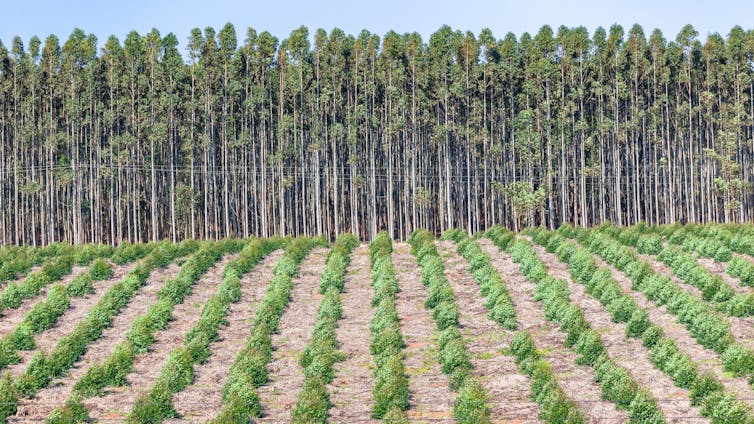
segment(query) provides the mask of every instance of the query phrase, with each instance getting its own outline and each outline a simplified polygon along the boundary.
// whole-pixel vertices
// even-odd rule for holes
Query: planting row
[[[344,232],[333,244],[320,280],[320,293],[324,294],[318,310],[316,322],[310,340],[301,357],[300,364],[304,370],[305,379],[303,389],[298,395],[297,402],[292,414],[292,421],[298,423],[326,423],[331,404],[327,384],[331,383],[335,375],[334,364],[342,358],[338,350],[336,335],[337,322],[342,318],[342,310],[340,293],[344,290],[344,275],[350,260],[350,253],[359,243],[355,236]]]
[[[256,312],[252,329],[245,346],[237,356],[230,368],[228,379],[223,389],[223,406],[218,416],[214,421],[218,423],[232,423],[245,422],[251,417],[261,417],[262,409],[256,389],[269,381],[267,365],[272,357],[272,346],[271,335],[277,328],[282,314],[289,302],[294,277],[298,274],[300,263],[310,250],[326,243],[322,238],[297,238],[288,245],[284,254],[275,267],[274,275],[269,284],[264,297]]]

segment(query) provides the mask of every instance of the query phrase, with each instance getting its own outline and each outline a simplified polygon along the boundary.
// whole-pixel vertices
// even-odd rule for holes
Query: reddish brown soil
[[[370,418],[371,409],[374,402],[372,392],[374,384],[374,362],[369,350],[370,325],[373,314],[371,300],[374,294],[371,284],[371,267],[368,251],[368,245],[362,244],[351,253],[351,263],[346,270],[344,291],[341,295],[343,314],[336,332],[340,352],[344,354],[345,360],[335,364],[335,378],[328,388],[332,405],[329,414],[331,423],[378,422]]]
[[[193,287],[192,293],[186,297],[182,303],[175,306],[172,315],[172,319],[165,328],[155,334],[155,341],[150,347],[148,352],[137,355],[134,361],[134,367],[127,377],[128,385],[123,387],[107,388],[105,397],[88,399],[83,402],[88,409],[90,417],[95,420],[119,420],[125,418],[133,406],[137,398],[148,391],[156,381],[171,351],[178,346],[182,345],[185,335],[199,318],[203,306],[216,291],[221,283],[222,272],[227,264],[236,255],[228,255],[219,261],[202,276]]]
[[[558,378],[558,382],[568,396],[573,399],[590,423],[627,422],[628,417],[625,411],[617,410],[614,403],[601,400],[601,388],[595,381],[595,376],[591,367],[575,364],[576,354],[565,347],[565,334],[559,331],[554,324],[546,320],[540,303],[534,301],[533,294],[536,286],[521,274],[518,264],[514,263],[508,253],[502,252],[487,239],[479,239],[480,243],[491,258],[494,265],[508,286],[521,327],[531,334],[538,349],[543,351],[545,360],[549,362]]]
[[[38,303],[44,301],[47,297],[48,289],[53,285],[58,283],[56,282],[42,288],[39,295],[30,298],[24,299],[18,308],[6,309],[2,312],[0,320],[0,337],[1,337],[14,330],[17,325],[22,322],[27,313]],[[77,266],[73,267],[72,272],[62,278],[59,283],[66,285],[77,276],[82,273],[87,271],[87,267]]]
[[[16,416],[8,420],[14,422],[39,422],[45,419],[55,406],[63,405],[71,393],[74,385],[86,372],[91,365],[102,362],[113,350],[116,345],[125,339],[125,335],[135,318],[145,313],[150,305],[155,302],[157,293],[165,281],[175,276],[179,270],[178,265],[172,264],[164,269],[155,270],[150,276],[145,284],[113,320],[112,326],[104,331],[101,337],[91,344],[84,355],[75,363],[67,375],[52,382],[45,388],[39,391],[34,399],[21,401]]]
[[[277,333],[272,335],[273,356],[268,368],[271,381],[267,385],[259,387],[258,392],[264,416],[259,422],[287,422],[303,385],[304,379],[303,369],[299,364],[300,357],[309,341],[316,320],[317,310],[322,297],[319,293],[319,281],[327,259],[328,249],[316,248],[302,262],[299,276],[295,278],[290,302],[282,315]]]
[[[173,396],[174,407],[182,418],[165,422],[206,422],[216,416],[222,405],[222,389],[227,379],[229,368],[237,354],[243,347],[252,327],[256,310],[273,275],[274,266],[283,254],[281,249],[267,256],[249,273],[241,278],[241,299],[229,306],[227,317],[228,324],[220,328],[217,340],[210,345],[210,357],[206,363],[194,365],[195,380],[192,385]]]
[[[450,390],[448,377],[441,372],[438,355],[436,327],[431,317],[431,312],[423,307],[428,294],[426,287],[421,283],[419,270],[415,258],[410,252],[410,246],[404,243],[394,243],[392,259],[400,289],[396,297],[396,307],[400,322],[400,328],[406,344],[404,351],[404,363],[408,377],[410,410],[406,411],[411,422],[424,423],[453,423],[452,409],[456,394]]]
[[[572,303],[583,310],[585,318],[595,330],[599,332],[610,358],[628,371],[640,387],[647,389],[657,401],[658,406],[668,422],[685,423],[705,423],[711,421],[701,416],[698,408],[691,405],[688,390],[677,388],[669,377],[653,366],[649,359],[649,350],[643,346],[640,340],[626,337],[626,325],[622,323],[617,324],[613,322],[609,314],[597,300],[587,293],[583,285],[575,283],[570,276],[567,265],[563,263],[553,254],[548,253],[542,246],[535,245],[538,256],[544,261],[551,275],[568,282]]]
[[[731,326],[730,330],[736,341],[749,349],[754,349],[754,317],[738,318],[740,317],[725,316]],[[656,259],[656,257],[651,255],[646,255],[640,254],[639,257],[650,264],[654,271],[659,274],[665,275],[684,289],[700,297],[702,296],[701,291],[695,287],[682,281],[680,278],[675,275],[670,267]],[[714,309],[715,305],[707,301]]]
[[[472,359],[473,374],[485,389],[489,397],[489,406],[493,422],[506,423],[510,422],[525,423],[538,423],[539,405],[531,400],[530,379],[519,371],[513,356],[503,353],[509,348],[512,332],[504,329],[498,324],[487,317],[488,311],[485,306],[479,287],[467,270],[468,262],[457,254],[455,243],[446,241],[439,243],[438,250],[441,256],[445,258],[445,275],[453,289],[460,316],[461,331]]]
[[[748,384],[745,378],[735,378],[724,372],[722,366],[719,355],[715,352],[698,344],[689,333],[685,326],[677,321],[676,317],[667,311],[667,306],[658,307],[641,292],[632,290],[632,283],[626,275],[604,261],[596,255],[592,255],[599,267],[604,267],[610,270],[614,279],[620,284],[624,292],[632,296],[639,306],[647,312],[651,322],[663,329],[665,335],[673,339],[682,352],[688,355],[698,365],[700,372],[710,372],[716,376],[731,393],[736,393],[739,397],[749,399],[750,404],[754,405],[754,391]]]

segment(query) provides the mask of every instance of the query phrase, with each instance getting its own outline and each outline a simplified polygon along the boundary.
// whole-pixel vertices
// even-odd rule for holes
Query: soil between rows
[[[410,405],[407,414],[411,422],[422,423],[453,423],[452,409],[456,394],[450,390],[448,377],[442,373],[438,359],[436,325],[431,318],[431,312],[423,306],[428,294],[427,288],[421,283],[421,277],[415,257],[410,253],[410,245],[403,243],[394,243],[392,259],[400,289],[396,296],[396,308],[399,319],[399,325],[406,345],[404,349],[404,364],[408,377],[409,401]]]
[[[336,333],[340,352],[344,354],[345,360],[335,364],[335,378],[328,388],[332,405],[329,411],[330,423],[379,422],[371,418],[371,411],[374,401],[372,392],[374,385],[374,363],[369,349],[371,320],[373,315],[371,300],[374,294],[371,284],[371,266],[367,244],[363,244],[352,251],[349,264],[344,279],[344,291],[341,295],[343,316],[339,321]]]
[[[488,311],[478,285],[467,270],[468,262],[456,253],[456,244],[450,241],[445,241],[438,244],[438,251],[445,260],[445,276],[453,289],[460,316],[461,331],[470,354],[474,369],[472,373],[484,387],[489,397],[490,416],[493,422],[538,423],[539,405],[531,400],[530,381],[526,375],[520,373],[512,355],[504,353],[509,347],[513,332],[504,329],[497,323],[488,318]]]
[[[264,416],[258,422],[288,422],[299,393],[303,387],[304,377],[303,370],[299,363],[300,357],[309,341],[316,320],[317,310],[322,296],[319,292],[319,281],[324,268],[329,250],[324,248],[314,248],[301,263],[298,277],[294,278],[290,301],[281,317],[277,332],[271,336],[273,349],[272,360],[268,366],[270,382],[258,388],[258,392]]]
[[[54,380],[45,388],[38,392],[35,398],[20,401],[17,413],[14,417],[9,418],[9,422],[42,422],[56,406],[63,405],[70,395],[74,385],[86,372],[90,366],[100,363],[111,354],[116,345],[123,341],[127,332],[135,318],[145,313],[150,305],[156,302],[158,292],[164,283],[178,273],[180,267],[173,263],[164,268],[153,271],[147,280],[145,285],[140,288],[130,301],[113,319],[111,327],[104,330],[100,338],[95,341],[88,347],[86,352],[73,366],[66,375],[61,378]]]
[[[173,395],[174,406],[181,418],[166,420],[166,423],[190,422],[203,423],[215,417],[222,407],[222,390],[227,380],[229,369],[237,355],[243,348],[252,328],[257,307],[264,295],[269,282],[273,275],[274,267],[283,254],[283,250],[276,250],[263,259],[248,273],[241,277],[241,297],[239,301],[230,305],[226,316],[227,324],[219,328],[218,339],[210,345],[210,356],[206,363],[194,365],[195,379],[191,385],[180,392]]]
[[[550,365],[566,395],[573,399],[590,423],[608,423],[627,422],[627,412],[616,409],[615,404],[601,399],[601,388],[595,381],[595,375],[591,367],[576,364],[576,354],[564,346],[566,335],[558,330],[556,326],[545,318],[540,304],[534,301],[534,284],[521,274],[518,264],[514,263],[508,253],[500,251],[489,239],[480,239],[479,243],[490,257],[492,262],[507,285],[522,329],[530,332],[538,349],[543,351],[543,357]]]

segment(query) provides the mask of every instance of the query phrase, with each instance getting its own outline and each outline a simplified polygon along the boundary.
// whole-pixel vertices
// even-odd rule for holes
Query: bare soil
[[[374,293],[371,284],[371,265],[368,252],[368,245],[362,244],[352,251],[350,266],[346,269],[344,291],[341,295],[343,314],[336,332],[340,352],[344,354],[345,360],[335,364],[335,378],[328,388],[332,405],[329,411],[330,423],[379,422],[370,418],[371,410],[374,402],[372,392],[374,385],[374,364],[369,348],[370,325],[373,314],[371,302]]]
[[[107,280],[93,282],[94,293],[79,297],[70,298],[70,306],[52,327],[38,334],[34,338],[37,348],[29,351],[20,351],[21,361],[9,368],[14,376],[19,376],[24,372],[30,360],[40,351],[51,352],[63,337],[71,333],[79,322],[83,321],[91,309],[96,305],[109,289],[119,282],[136,264],[113,267],[113,276]]]
[[[489,397],[489,406],[493,422],[504,423],[512,422],[521,423],[538,423],[539,405],[531,400],[530,379],[519,371],[513,356],[505,353],[509,347],[513,332],[504,329],[497,323],[489,319],[479,287],[467,270],[468,262],[456,253],[456,244],[450,241],[439,242],[438,249],[441,256],[445,258],[445,275],[453,288],[460,315],[461,332],[472,359],[473,374],[485,389]]]
[[[713,274],[718,276],[733,288],[736,293],[747,294],[754,292],[754,288],[742,285],[740,279],[737,278],[730,275],[726,272],[727,263],[717,262],[710,258],[698,257],[698,263]]]
[[[428,294],[427,288],[422,283],[416,259],[410,252],[410,245],[403,243],[394,243],[392,259],[400,289],[396,297],[396,307],[400,322],[400,328],[406,344],[404,351],[404,363],[409,380],[408,382],[410,407],[407,413],[411,422],[424,423],[453,423],[452,408],[457,394],[450,390],[448,377],[442,373],[438,357],[436,328],[430,312],[423,306]]]
[[[480,239],[479,242],[491,258],[494,265],[507,285],[512,298],[521,327],[531,334],[538,349],[543,350],[543,357],[551,366],[558,379],[558,382],[565,392],[578,406],[590,423],[605,423],[628,422],[627,412],[616,409],[615,404],[601,399],[601,388],[595,381],[595,376],[591,367],[576,364],[576,354],[565,347],[566,335],[552,323],[546,319],[539,303],[533,300],[535,285],[521,274],[518,264],[514,263],[508,253],[500,251],[487,239]]]
[[[165,422],[207,422],[218,414],[222,406],[222,390],[227,380],[228,370],[234,359],[244,346],[252,327],[256,310],[273,275],[274,267],[283,254],[283,250],[277,250],[266,257],[250,272],[241,278],[241,299],[228,307],[227,324],[220,328],[217,340],[210,345],[210,356],[206,363],[194,366],[195,381],[191,385],[173,396],[174,407],[182,418]]]
[[[725,317],[731,325],[730,330],[736,341],[749,349],[754,349],[754,317],[735,317],[727,315]],[[681,287],[689,292],[701,297],[703,293],[697,288],[684,282],[674,274],[671,268],[657,259],[656,256],[639,254],[637,255],[643,260],[649,263],[655,272],[667,276]],[[715,306],[711,302],[707,302],[714,310]]]
[[[0,313],[0,337],[4,336],[14,330],[17,325],[21,323],[28,312],[37,304],[45,300],[50,287],[59,282],[56,282],[41,288],[39,295],[30,298],[24,299],[18,308],[6,309]],[[77,276],[82,273],[88,271],[87,267],[77,265],[73,267],[72,272],[62,278],[59,283],[66,285]]]
[[[593,297],[587,293],[583,285],[575,283],[570,276],[567,265],[563,263],[553,254],[549,253],[541,246],[535,245],[538,256],[544,261],[550,274],[567,282],[572,303],[583,309],[585,319],[601,336],[609,357],[619,365],[626,369],[638,384],[649,391],[657,402],[659,408],[669,423],[708,423],[709,419],[701,416],[698,407],[692,407],[688,390],[676,387],[669,377],[653,366],[649,359],[649,350],[643,346],[640,340],[626,337],[626,325],[622,323],[614,323],[605,308]]]
[[[709,372],[716,376],[730,392],[736,394],[741,398],[746,398],[750,404],[754,405],[754,391],[748,384],[745,378],[735,378],[724,372],[719,355],[712,350],[701,346],[689,333],[685,326],[677,321],[676,317],[667,311],[667,306],[658,307],[641,292],[633,290],[631,281],[625,274],[603,260],[597,255],[592,254],[599,267],[610,269],[614,279],[620,284],[624,292],[632,296],[639,306],[647,312],[651,322],[663,329],[665,335],[673,339],[681,351],[688,355],[698,365],[700,372]]]
[[[186,334],[200,317],[203,306],[216,291],[220,285],[224,268],[236,255],[226,255],[204,274],[193,287],[192,293],[186,297],[182,303],[175,306],[172,315],[172,319],[165,328],[155,334],[155,340],[148,352],[137,355],[135,359],[133,368],[127,377],[128,384],[123,387],[107,388],[104,396],[100,398],[86,399],[83,403],[88,408],[91,418],[95,420],[117,420],[124,419],[130,411],[138,397],[144,394],[153,386],[160,374],[164,365],[173,349],[183,344],[183,340]]]
[[[301,265],[299,275],[294,281],[290,302],[281,317],[277,333],[272,335],[273,356],[268,368],[271,382],[258,388],[258,393],[263,410],[264,417],[258,422],[288,422],[299,393],[303,387],[304,377],[303,370],[299,363],[300,357],[309,341],[316,320],[317,310],[322,296],[319,292],[320,277],[325,266],[329,249],[315,248],[304,260]]]
[[[174,277],[180,269],[176,264],[170,264],[167,268],[154,270],[142,288],[134,295],[129,303],[114,318],[111,327],[104,330],[102,336],[91,344],[84,355],[75,363],[67,375],[52,381],[48,387],[39,391],[34,399],[21,400],[17,414],[9,419],[10,422],[42,422],[55,407],[64,404],[71,394],[74,385],[86,372],[94,364],[101,363],[111,354],[116,345],[123,341],[127,332],[135,318],[145,313],[150,305],[156,301],[158,291],[167,280]]]

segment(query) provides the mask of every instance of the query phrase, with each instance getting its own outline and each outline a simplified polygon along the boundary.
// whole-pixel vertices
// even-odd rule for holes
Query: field
[[[471,236],[460,230],[448,230],[438,239],[425,230],[415,231],[406,243],[392,241],[384,232],[368,245],[345,233],[329,244],[322,238],[282,238],[125,244],[114,248],[96,245],[0,248],[0,370],[0,414],[6,422],[169,422],[385,422],[638,423],[754,423],[754,225],[604,226],[587,229],[564,226],[557,230],[529,229],[517,234],[498,226]]]

